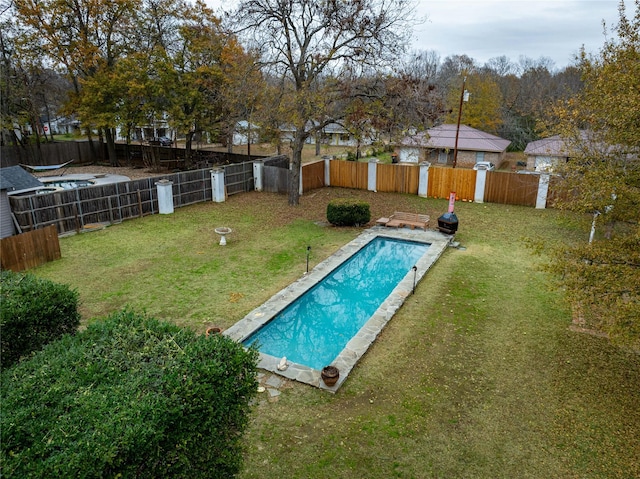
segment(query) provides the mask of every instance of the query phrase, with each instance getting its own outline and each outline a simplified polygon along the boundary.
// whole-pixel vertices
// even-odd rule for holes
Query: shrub
[[[192,478],[234,477],[242,465],[242,434],[248,423],[249,404],[257,389],[256,372],[257,353],[222,335],[206,336],[124,310],[92,325],[75,336],[67,335],[2,374],[1,460],[4,477],[188,477]]]
[[[363,225],[369,222],[371,217],[369,204],[356,199],[341,198],[330,201],[327,207],[327,218],[330,223],[336,226],[346,226]]]
[[[78,293],[67,286],[59,284],[28,274],[15,273],[11,271],[1,271],[0,276],[0,367],[4,369],[14,364],[23,356],[40,349],[46,344],[57,339],[65,334],[75,332],[80,322],[80,315],[78,311]]]

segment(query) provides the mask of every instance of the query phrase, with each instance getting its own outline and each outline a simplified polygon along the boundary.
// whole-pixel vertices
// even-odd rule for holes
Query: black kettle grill
[[[448,212],[441,215],[438,219],[438,228],[440,232],[447,234],[455,234],[458,228],[458,218],[454,212]]]

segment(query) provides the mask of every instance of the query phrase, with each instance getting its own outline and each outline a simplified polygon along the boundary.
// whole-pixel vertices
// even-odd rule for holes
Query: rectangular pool
[[[423,277],[444,251],[451,240],[450,236],[434,231],[374,227],[364,232],[289,286],[282,290],[228,329],[222,333],[247,346],[256,343],[260,353],[259,367],[290,379],[333,391],[337,390],[356,364]],[[340,379],[334,387],[327,387],[320,379],[321,368],[330,364],[340,369]],[[287,369],[280,371],[277,367],[283,356],[287,358]]]
[[[314,369],[320,369],[331,364],[348,343],[387,298],[400,281],[412,268],[428,249],[429,244],[384,237],[376,237],[312,288],[294,301],[266,324],[243,342],[247,346],[256,344],[261,352],[278,357],[283,357]]]

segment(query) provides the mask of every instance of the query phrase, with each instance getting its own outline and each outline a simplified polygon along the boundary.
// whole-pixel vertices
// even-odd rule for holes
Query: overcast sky
[[[413,50],[435,50],[442,59],[450,55],[465,54],[482,64],[491,58],[504,55],[516,63],[522,55],[531,58],[549,57],[554,63],[556,68],[562,68],[572,63],[575,56],[583,45],[589,53],[598,53],[605,40],[603,33],[602,20],[610,27],[616,26],[618,17],[618,0],[417,0],[417,18],[427,18],[415,27],[412,46]],[[238,0],[204,0],[215,11],[222,5],[235,5]],[[627,12],[633,12],[633,0],[626,0]]]

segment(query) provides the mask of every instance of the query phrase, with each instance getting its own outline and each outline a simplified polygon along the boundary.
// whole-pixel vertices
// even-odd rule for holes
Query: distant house
[[[169,116],[167,112],[163,112],[153,118],[150,123],[137,125],[133,126],[128,133],[129,133],[131,141],[152,141],[155,139],[162,137],[167,137],[176,140],[176,130],[169,125]],[[123,141],[127,139],[127,129],[123,127],[119,127],[116,131],[116,140]]]
[[[570,148],[567,142],[558,135],[528,143],[524,151],[527,158],[527,170],[536,171],[549,171],[559,164],[567,162],[570,157]]]
[[[400,162],[418,163],[422,161],[426,161],[436,164],[449,165],[453,164],[454,153],[456,141],[456,131],[458,131],[457,160],[457,167],[471,168],[478,162],[484,161],[494,163],[498,168],[504,160],[510,141],[465,125],[460,125],[459,131],[456,124],[443,124],[420,133],[406,137],[397,145],[396,149]]]
[[[73,134],[79,132],[81,127],[80,121],[73,117],[66,117],[68,118],[63,118],[56,121],[55,130],[53,130],[53,124],[51,129],[55,132],[63,134]]]
[[[597,133],[582,130],[577,137],[568,138],[557,135],[531,142],[527,146],[524,151],[527,158],[527,169],[533,171],[551,171],[557,166],[565,163],[575,156],[586,154],[604,158],[612,154],[621,155],[629,155],[624,149],[607,143]],[[628,158],[633,158],[636,156],[628,156]]]
[[[323,128],[321,134],[321,140],[323,144],[335,146],[349,146],[353,147],[358,146],[358,142],[357,138],[339,123],[330,123]],[[366,136],[360,140],[360,145],[369,145],[373,143],[373,138]]]
[[[256,144],[259,140],[259,127],[254,124],[250,124],[247,120],[242,120],[237,122],[234,130],[232,140],[234,145],[246,145],[249,143],[249,139],[251,139],[251,144]]]
[[[321,143],[326,145],[354,147],[358,146],[358,139],[344,127],[340,123],[332,122],[322,128],[318,136]],[[292,125],[284,125],[280,127],[280,135],[282,141],[293,141],[296,130]],[[367,137],[360,140],[360,145],[369,145],[373,143],[373,138]],[[317,138],[312,135],[307,138],[306,144],[316,144]],[[313,123],[308,123],[307,130],[312,128]]]

